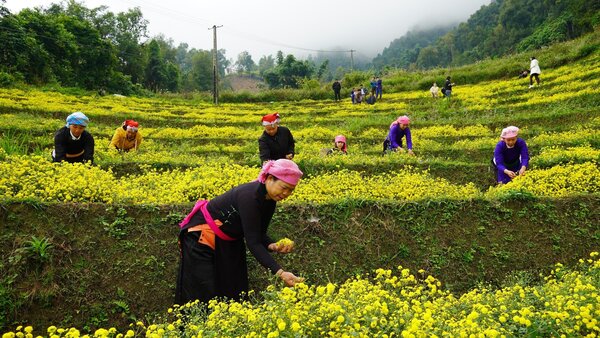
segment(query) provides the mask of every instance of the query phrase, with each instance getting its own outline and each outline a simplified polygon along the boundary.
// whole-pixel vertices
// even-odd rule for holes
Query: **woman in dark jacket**
[[[67,117],[66,122],[66,126],[61,128],[55,133],[54,142],[55,147],[52,153],[52,158],[54,162],[58,162],[65,161],[70,163],[81,162],[89,162],[93,163],[94,151],[94,140],[91,134],[85,130],[90,120],[82,112],[75,112]]]
[[[289,129],[279,125],[280,117],[278,113],[274,113],[263,116],[262,123],[265,129],[258,141],[259,145],[259,153],[260,159],[263,164],[269,160],[287,159],[292,160],[294,156],[295,148],[295,141]]]
[[[192,211],[182,222],[179,236],[181,260],[176,292],[176,304],[183,304],[196,300],[206,303],[216,297],[224,297],[239,300],[248,290],[248,278],[246,258],[246,246],[260,264],[282,279],[290,287],[303,280],[283,269],[274,259],[269,252],[289,253],[293,248],[293,243],[275,243],[266,233],[277,203],[290,196],[302,175],[297,165],[290,160],[281,159],[276,161],[268,161],[260,172],[258,180],[238,186],[221,195],[214,198],[208,202],[204,200],[198,202]]]

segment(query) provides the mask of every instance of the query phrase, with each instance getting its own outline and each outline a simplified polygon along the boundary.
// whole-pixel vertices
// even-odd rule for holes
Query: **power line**
[[[353,53],[357,50],[333,50],[317,49],[297,46],[284,43],[269,39],[253,34],[249,34],[245,32],[227,27],[223,33],[275,46],[304,51],[319,53],[351,53],[351,58]],[[134,5],[145,6],[145,9],[149,9],[167,17],[176,19],[173,15],[177,16],[181,19],[197,24],[202,24],[210,21],[209,20],[189,15],[160,5],[154,4],[148,1],[142,2],[131,0],[122,0]],[[38,36],[58,41],[52,37],[42,35],[36,32]],[[120,54],[131,56],[136,56],[129,54],[122,53]],[[172,16],[166,13],[172,13]]]
[[[239,30],[233,29],[229,27],[224,28],[225,34],[229,31],[234,33],[229,33],[232,35],[276,46],[305,51],[325,53],[337,53],[352,52],[349,50],[328,50],[309,48],[296,46],[287,44],[244,32]],[[200,23],[211,22],[209,20],[193,16],[162,6],[152,3],[148,1],[140,2],[132,0],[122,0],[135,5],[152,7],[156,8],[158,13],[164,16],[173,18],[164,12],[169,12],[189,21],[195,23]]]

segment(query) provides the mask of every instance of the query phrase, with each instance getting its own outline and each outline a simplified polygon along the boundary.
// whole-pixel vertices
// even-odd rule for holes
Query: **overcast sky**
[[[140,7],[145,19],[149,21],[148,30],[150,36],[161,34],[174,40],[175,46],[184,41],[191,47],[208,50],[212,49],[213,37],[210,27],[222,25],[217,31],[218,49],[225,49],[227,58],[235,60],[240,52],[248,51],[256,63],[262,55],[275,55],[278,50],[301,57],[319,50],[356,50],[357,54],[371,58],[377,55],[394,40],[417,26],[426,27],[464,21],[483,5],[489,4],[491,0],[375,0],[370,1],[344,0],[306,0],[302,1],[284,0],[166,0],[86,0],[81,2],[88,8],[95,8],[105,4],[114,13],[123,12],[134,7]],[[7,0],[5,5],[13,14],[27,7],[47,6],[60,1],[40,0]]]

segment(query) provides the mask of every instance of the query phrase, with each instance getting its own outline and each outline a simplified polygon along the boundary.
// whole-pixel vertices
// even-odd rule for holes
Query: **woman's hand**
[[[527,168],[524,166],[523,165],[519,171],[519,175],[522,176],[523,176]]]
[[[275,243],[272,243],[268,245],[268,249],[275,252],[284,253],[288,253],[292,251],[294,247],[294,242],[287,238],[285,238]]]
[[[505,168],[504,173],[507,175],[512,179],[516,177],[516,173],[507,169],[506,170]]]
[[[412,149],[408,149],[408,154],[412,156],[416,156],[415,155]]]
[[[275,274],[278,276],[283,280],[286,285],[291,287],[295,285],[297,283],[303,282],[305,278],[298,277],[293,274],[294,273],[283,271],[285,270],[281,269]]]

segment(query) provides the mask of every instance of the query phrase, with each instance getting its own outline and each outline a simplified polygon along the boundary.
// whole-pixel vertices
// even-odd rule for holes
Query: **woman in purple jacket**
[[[400,117],[390,125],[389,133],[383,144],[384,149],[384,153],[388,151],[396,151],[400,150],[401,152],[405,151],[402,148],[402,139],[406,136],[406,140],[408,152],[409,155],[414,155],[412,148],[413,148],[411,134],[409,126],[410,120],[406,115]]]
[[[494,151],[494,156],[492,162],[495,168],[497,175],[497,180],[498,184],[504,184],[509,182],[518,175],[523,175],[527,169],[529,160],[529,155],[528,148],[525,141],[517,137],[520,129],[514,126],[510,126],[502,130],[501,139],[497,144]]]

